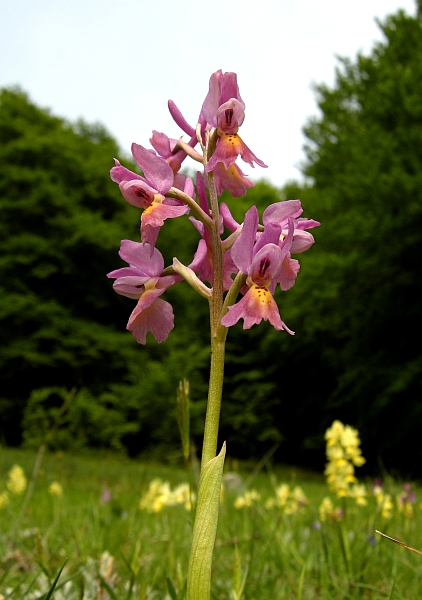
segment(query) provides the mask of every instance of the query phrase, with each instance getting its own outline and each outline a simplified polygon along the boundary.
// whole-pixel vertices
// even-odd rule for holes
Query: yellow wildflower
[[[383,489],[381,485],[379,484],[375,484],[372,489],[372,494],[376,499],[378,505],[383,500],[384,496]]]
[[[159,477],[150,482],[147,492],[143,496],[140,503],[140,509],[144,509],[150,512],[159,512],[166,506],[170,493],[170,486],[168,482],[163,482]]]
[[[357,430],[348,425],[344,425],[337,419],[325,433],[326,445],[326,454],[328,461],[324,472],[326,476],[328,484],[331,490],[336,493],[338,497],[356,497],[356,492],[353,492],[350,485],[359,483],[354,474],[354,466],[361,466],[366,461],[361,454],[360,441]],[[357,503],[363,505],[366,501],[363,495],[359,493],[359,499],[356,498]]]
[[[343,449],[340,445],[336,444],[336,445],[327,446],[326,453],[328,460],[333,461],[343,459],[345,458],[345,454]]]
[[[63,490],[62,486],[59,482],[55,481],[54,481],[49,485],[48,492],[53,496],[55,496],[59,498],[63,496]]]
[[[293,490],[292,494],[295,500],[300,504],[304,505],[309,503],[309,501],[305,494],[300,486],[296,486]]]
[[[276,498],[270,498],[265,502],[265,507],[269,509],[275,506],[275,507],[282,508],[286,514],[295,514],[303,510],[304,506],[309,502],[306,496],[300,486],[296,486],[292,491],[288,484],[281,484],[275,490],[276,494]]]
[[[327,447],[331,446],[338,443],[344,430],[344,426],[339,420],[335,420],[332,424],[332,426],[326,430],[325,434],[325,438],[327,442]]]
[[[368,503],[366,498],[367,494],[366,488],[365,485],[361,484],[355,484],[349,493],[350,497],[355,498],[357,505],[362,506],[366,506]]]
[[[182,483],[172,491],[170,491],[167,501],[167,506],[173,506],[179,504],[183,504],[186,510],[191,510],[191,501],[190,488],[188,483]],[[194,499],[193,496],[192,494],[192,499]]]
[[[174,506],[178,504],[183,504],[187,511],[191,509],[191,498],[189,486],[187,483],[180,484],[172,491],[169,483],[157,478],[150,482],[147,492],[143,496],[140,503],[139,508],[147,510],[150,512],[159,512],[166,506]],[[195,498],[192,494],[192,500]]]
[[[413,518],[414,516],[414,511],[413,504],[408,500],[403,498],[402,496],[398,495],[396,499],[397,501],[397,505],[399,512],[408,518]]]
[[[255,489],[250,491],[246,491],[243,496],[238,496],[234,503],[235,508],[238,509],[245,507],[251,507],[253,503],[260,500],[261,496]]]
[[[27,485],[27,481],[23,469],[18,465],[14,465],[9,472],[9,478],[6,484],[7,487],[10,492],[15,495],[21,495],[25,490]]]
[[[0,510],[4,508],[9,502],[9,497],[7,491],[4,491],[0,493]]]
[[[275,491],[276,493],[276,502],[277,506],[282,507],[286,505],[290,495],[290,488],[288,484],[282,484],[277,487]]]
[[[377,506],[380,511],[382,517],[387,519],[391,518],[394,506],[390,495],[381,493],[376,497],[377,501]]]
[[[334,508],[333,502],[329,497],[325,497],[322,501],[319,507],[319,516],[321,521],[326,521],[327,516],[336,521],[340,521],[343,516],[343,510],[338,507]]]

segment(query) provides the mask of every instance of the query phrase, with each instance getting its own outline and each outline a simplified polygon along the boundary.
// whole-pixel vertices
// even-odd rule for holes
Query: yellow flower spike
[[[239,496],[235,499],[234,506],[237,509],[243,508],[245,505],[245,500],[243,496]]]
[[[327,447],[326,455],[329,460],[335,460],[344,459],[344,451],[342,447],[336,444],[334,444],[329,447]]]
[[[386,519],[387,519],[391,518],[394,505],[389,494],[386,494],[378,504],[381,510],[381,516]]]
[[[348,425],[344,425],[337,419],[325,433],[326,445],[326,454],[328,461],[324,473],[326,477],[328,486],[338,497],[353,496],[350,486],[358,483],[354,473],[355,466],[360,466],[366,462],[361,453],[360,446],[360,441],[357,430]],[[362,505],[365,501],[363,496],[360,494],[358,504]]]
[[[261,496],[255,489],[250,491],[246,491],[243,496],[238,496],[234,503],[235,508],[239,509],[245,507],[251,507],[253,503],[260,500]]]
[[[7,491],[4,491],[0,493],[0,510],[5,508],[9,503],[9,497]]]
[[[344,430],[344,426],[339,420],[335,420],[330,428],[326,429],[325,438],[327,442],[327,448],[334,444],[338,442]]]
[[[276,489],[276,498],[277,506],[283,507],[287,502],[288,499],[290,495],[290,488],[288,484],[280,484]]]
[[[10,493],[14,495],[18,495],[22,494],[25,490],[27,486],[27,481],[23,469],[18,465],[14,465],[9,472],[9,478],[6,485]]]
[[[59,482],[55,481],[50,484],[48,488],[48,492],[53,496],[55,496],[59,498],[61,498],[63,494],[63,489],[62,485]]]
[[[358,506],[366,506],[368,503],[366,498],[367,494],[366,488],[365,485],[361,484],[355,484],[350,492],[350,496],[355,499]]]
[[[333,512],[333,504],[330,498],[329,497],[325,497],[322,501],[319,507],[319,516],[321,521],[325,521],[327,516]]]

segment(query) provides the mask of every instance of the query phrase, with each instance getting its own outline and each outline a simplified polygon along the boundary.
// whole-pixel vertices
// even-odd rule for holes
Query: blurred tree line
[[[229,331],[221,435],[227,441],[230,455],[256,458],[278,443],[277,460],[321,468],[324,462],[324,430],[336,417],[358,428],[370,470],[397,469],[404,475],[417,475],[422,452],[419,440],[422,423],[421,382],[422,361],[417,324],[421,322],[422,160],[422,21],[420,4],[416,18],[398,12],[381,25],[386,39],[375,46],[370,56],[340,61],[334,87],[317,86],[321,116],[312,119],[305,128],[307,138],[306,185],[291,181],[281,191],[262,181],[240,199],[224,198],[239,221],[253,203],[261,213],[268,204],[284,199],[301,198],[305,216],[320,220],[323,225],[313,231],[317,245],[300,257],[301,271],[294,289],[277,297],[282,318],[297,333],[293,338],[264,323],[245,332],[240,323]],[[179,447],[174,407],[178,381],[185,376],[191,383],[193,437],[199,445],[205,407],[208,373],[208,304],[183,283],[165,293],[175,311],[175,327],[165,344],[157,345],[151,337],[143,348],[124,329],[134,302],[115,294],[106,273],[123,265],[117,254],[121,238],[139,240],[139,212],[124,201],[108,174],[114,156],[131,168],[131,158],[120,156],[116,143],[102,126],[67,122],[36,106],[18,89],[3,89],[0,94],[0,370],[0,442],[38,446],[49,429],[57,423],[52,448],[113,448],[163,457]],[[197,233],[186,217],[167,221],[157,244],[169,265],[174,255],[188,264],[197,246]],[[67,411],[60,415],[60,407],[69,400]]]

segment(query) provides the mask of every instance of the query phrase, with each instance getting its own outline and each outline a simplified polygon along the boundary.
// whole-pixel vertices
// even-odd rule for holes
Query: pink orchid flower
[[[174,317],[171,305],[159,297],[170,287],[183,279],[180,275],[161,276],[164,266],[164,260],[160,252],[155,248],[151,249],[148,243],[143,244],[127,240],[122,240],[119,253],[120,257],[129,264],[129,267],[124,267],[108,273],[107,277],[116,279],[112,287],[119,294],[139,301],[132,312],[127,325],[127,329],[132,332],[137,342],[142,344],[146,344],[146,335],[149,331],[159,343],[167,339],[169,332],[174,328]]]
[[[299,218],[303,211],[300,200],[289,200],[272,204],[266,208],[263,214],[263,221],[264,227],[276,223],[281,227],[281,231],[279,245],[283,244],[285,239],[288,234],[288,225],[291,219],[293,219],[294,229],[290,250],[284,258],[282,268],[280,275],[280,286],[283,291],[289,290],[295,283],[300,267],[299,261],[295,259],[291,258],[291,253],[295,254],[304,252],[312,246],[314,242],[314,237],[306,229],[316,227],[321,224],[314,220],[303,218]]]
[[[191,196],[194,192],[193,183],[190,178],[180,174],[174,174],[172,169],[163,158],[137,144],[132,144],[132,153],[135,160],[144,173],[143,177],[123,167],[116,158],[115,165],[110,171],[111,179],[118,184],[124,198],[131,205],[144,209],[141,218],[141,234],[143,243],[149,243],[152,251],[155,245],[159,231],[167,218],[173,218],[189,213],[188,206],[177,200],[165,198],[165,194],[174,186]]]
[[[237,133],[244,120],[245,114],[245,105],[240,96],[236,74],[231,72],[222,73],[220,69],[211,76],[209,86],[209,91],[203,104],[201,113],[211,127],[217,128],[219,138],[213,155],[206,166],[206,172],[214,171],[218,163],[223,163],[226,172],[233,165],[239,155],[242,159],[253,167],[255,163],[264,168],[267,166],[252,153]],[[221,169],[218,178],[222,176]]]
[[[248,329],[264,320],[268,320],[277,330],[285,330],[293,336],[294,332],[289,329],[281,319],[277,305],[273,297],[274,290],[282,275],[283,261],[291,246],[294,225],[291,218],[289,225],[289,233],[281,247],[279,244],[281,229],[279,225],[271,223],[257,240],[256,236],[258,225],[258,211],[254,205],[246,214],[241,233],[233,244],[231,256],[239,271],[247,275],[246,285],[242,291],[245,295],[239,302],[230,307],[220,322],[227,327],[234,325],[242,317],[244,321],[243,329]]]

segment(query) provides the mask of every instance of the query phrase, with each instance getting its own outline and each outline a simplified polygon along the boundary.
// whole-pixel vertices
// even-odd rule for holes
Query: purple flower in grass
[[[141,218],[141,235],[143,243],[149,243],[152,251],[155,245],[160,228],[167,218],[174,218],[188,213],[189,209],[187,205],[177,200],[165,198],[165,194],[174,186],[192,196],[194,189],[191,179],[181,174],[174,174],[172,169],[163,158],[137,144],[132,144],[132,153],[135,160],[142,170],[145,176],[141,176],[125,168],[115,158],[115,166],[110,170],[111,179],[118,184],[122,194],[126,201],[134,206],[144,209]]]
[[[169,332],[174,328],[174,317],[171,305],[159,297],[170,287],[183,279],[180,275],[161,276],[164,266],[164,260],[160,252],[155,248],[151,249],[148,243],[144,244],[122,239],[119,256],[130,265],[110,272],[107,276],[116,280],[113,285],[114,290],[121,295],[138,300],[136,307],[132,312],[127,325],[127,329],[132,332],[138,343],[146,344],[146,335],[149,331],[159,343],[167,339]]]
[[[293,333],[281,319],[278,308],[273,296],[277,284],[282,276],[283,261],[289,251],[293,234],[293,220],[291,219],[289,225],[289,233],[281,246],[279,244],[281,229],[279,225],[271,223],[257,240],[258,212],[254,205],[246,214],[241,234],[233,244],[231,255],[234,263],[241,272],[247,275],[246,285],[242,290],[244,297],[237,303],[230,307],[220,322],[227,327],[233,325],[240,319],[244,320],[244,329],[248,329],[264,320],[268,320],[277,330],[285,330],[292,335]]]

